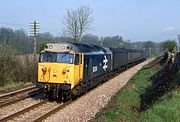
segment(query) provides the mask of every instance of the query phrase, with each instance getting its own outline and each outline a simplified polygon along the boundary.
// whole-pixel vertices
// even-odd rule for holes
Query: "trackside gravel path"
[[[74,102],[66,107],[55,114],[49,117],[45,120],[43,121],[50,122],[58,122],[56,121],[65,122],[85,122],[93,118],[97,112],[99,112],[101,108],[105,107],[111,99],[129,80],[146,64],[155,59],[151,59],[147,61],[146,61],[135,66],[131,68],[112,79],[106,82],[99,87],[98,87],[84,95]]]

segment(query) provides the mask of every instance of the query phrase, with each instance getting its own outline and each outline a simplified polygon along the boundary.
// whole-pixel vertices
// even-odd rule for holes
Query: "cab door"
[[[83,72],[83,55],[81,54],[75,54],[75,70],[74,74],[75,78],[75,84],[78,84],[81,80],[82,82]]]

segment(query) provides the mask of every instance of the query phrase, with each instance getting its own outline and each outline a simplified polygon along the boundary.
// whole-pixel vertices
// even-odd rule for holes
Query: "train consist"
[[[144,51],[140,50],[136,50],[119,48],[107,48],[95,45],[89,45],[77,43],[68,43],[62,42],[64,43],[50,43],[46,45],[43,51],[41,51],[40,57],[38,65],[38,81],[37,86],[42,83],[46,94],[50,100],[55,98],[58,100],[67,100],[77,96],[87,91],[101,82],[105,81],[112,76],[121,71],[146,59],[146,55]]]

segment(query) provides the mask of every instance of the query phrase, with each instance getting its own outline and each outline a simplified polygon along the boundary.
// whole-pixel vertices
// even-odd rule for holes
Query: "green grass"
[[[31,82],[19,82],[17,83],[13,82],[9,82],[4,85],[5,86],[0,87],[0,94],[4,93],[9,92],[23,88],[33,85],[33,83]]]
[[[178,86],[180,86],[180,70],[179,72],[175,74],[173,78],[169,82],[177,84],[177,87],[175,90],[171,91],[168,93],[162,96],[154,105],[151,109],[149,109],[143,113],[141,115],[138,119],[137,121],[140,122],[145,122],[143,121],[150,122],[180,122],[180,88]]]
[[[173,91],[167,94],[160,98],[157,102],[152,108],[148,110],[143,113],[142,114],[138,120],[136,121],[141,122],[145,122],[143,121],[150,122],[180,122],[180,91],[176,90],[174,91]]]
[[[152,81],[150,81],[150,77],[157,73],[158,71],[162,69],[162,67],[157,63],[150,63],[142,68],[128,83],[128,84],[117,93],[108,105],[108,106],[101,111],[96,116],[92,121],[105,122],[122,122],[120,121],[137,122],[180,122],[180,91],[178,87],[177,88],[172,91],[168,92],[159,98],[153,105],[153,106],[144,111],[141,110],[141,102],[140,95],[146,93],[147,88],[152,87]],[[178,86],[180,85],[180,70],[177,74],[173,74],[173,78],[168,82],[174,83]]]
[[[149,82],[149,77],[153,76],[158,70],[159,72],[160,67],[161,66],[157,65],[152,68],[148,65],[147,65],[142,69],[129,81],[127,85],[118,92],[106,108],[96,115],[96,117],[93,121],[105,122],[104,121],[110,122],[129,121],[135,121],[140,115],[140,99],[139,95],[145,92],[145,88],[151,85],[151,82]]]

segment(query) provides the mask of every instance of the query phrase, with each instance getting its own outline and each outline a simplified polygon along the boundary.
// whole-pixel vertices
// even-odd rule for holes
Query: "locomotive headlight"
[[[51,45],[49,45],[49,49],[52,49],[54,47]]]
[[[62,46],[62,50],[65,50],[65,46]]]

